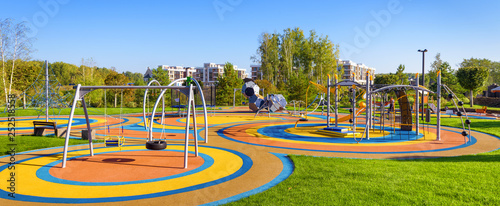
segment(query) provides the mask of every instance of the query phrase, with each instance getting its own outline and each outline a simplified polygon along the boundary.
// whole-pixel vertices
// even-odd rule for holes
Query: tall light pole
[[[418,50],[418,52],[422,52],[422,81],[421,85],[425,87],[425,52],[429,51],[426,49],[423,50]],[[421,120],[424,120],[424,91],[422,91],[422,96],[421,100],[422,110]]]

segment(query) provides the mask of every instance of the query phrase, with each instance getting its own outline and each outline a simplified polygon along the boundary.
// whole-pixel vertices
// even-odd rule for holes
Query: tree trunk
[[[473,107],[473,90],[470,90],[470,107]]]
[[[8,105],[8,96],[6,82],[5,74],[6,76],[5,67],[5,56],[3,50],[2,52],[2,80],[4,88],[5,100],[5,101]],[[2,47],[1,49],[3,49]]]

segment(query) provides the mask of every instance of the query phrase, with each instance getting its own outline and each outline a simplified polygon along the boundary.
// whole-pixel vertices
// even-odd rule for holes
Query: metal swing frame
[[[189,132],[191,105],[193,105],[193,117],[194,129],[195,155],[198,156],[198,150],[197,131],[195,107],[193,96],[194,92],[192,83],[187,86],[83,86],[79,84],[73,88],[76,90],[73,100],[70,115],[68,121],[67,132],[65,138],[65,142],[63,154],[62,168],[66,168],[69,139],[75,110],[78,101],[82,101],[82,106],[84,111],[89,138],[89,148],[90,156],[94,156],[93,145],[91,135],[90,121],[88,116],[87,107],[84,97],[86,94],[94,90],[101,89],[161,89],[162,91],[159,96],[160,97],[164,94],[167,89],[178,89],[188,96],[188,108],[186,120],[184,159],[184,168],[187,168],[188,163]],[[202,97],[205,122],[205,143],[208,143],[208,126],[206,105],[203,96],[202,92],[200,92]],[[149,130],[149,139],[151,142],[153,138],[152,133],[153,122],[151,118]],[[159,103],[160,99],[158,97],[153,110],[153,114],[154,114]],[[200,88],[200,86],[196,80],[192,79],[198,88]],[[186,80],[186,78],[176,80],[179,81]]]

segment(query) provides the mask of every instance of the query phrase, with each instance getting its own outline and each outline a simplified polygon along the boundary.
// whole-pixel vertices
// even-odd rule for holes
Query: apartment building
[[[353,75],[354,76],[354,80],[359,82],[362,83],[366,81],[366,72],[369,71],[371,75],[375,73],[375,68],[369,67],[361,63],[356,63],[350,60],[344,60],[338,59],[337,62],[337,67],[338,71],[339,71],[343,70],[344,74],[341,79],[353,79]]]
[[[208,63],[204,63],[204,67],[197,67],[195,68],[196,72],[194,76],[197,79],[202,81],[205,86],[210,86],[215,85],[216,82],[218,77],[224,74],[224,68],[225,64]],[[238,78],[242,79],[247,78],[246,69],[240,68],[239,68],[235,65],[233,65],[234,70],[237,71],[238,77]]]
[[[369,67],[361,63],[356,63],[350,60],[343,60],[339,59],[338,61],[337,59],[337,67],[338,71],[344,70],[344,76],[343,74],[342,79],[352,79],[354,75],[355,77],[355,81],[359,81],[361,83],[362,81],[366,81],[366,71],[368,71],[372,74],[374,74],[375,70],[375,68]],[[262,79],[261,66],[262,65],[250,65],[251,69],[251,77],[253,80]]]
[[[204,63],[204,67],[187,67],[179,66],[159,65],[162,69],[168,71],[170,81],[181,78],[184,78],[188,76],[192,76],[199,81],[203,82],[203,85],[208,86],[212,86],[217,82],[217,78],[224,73],[224,64],[208,63]],[[247,77],[246,69],[242,68],[238,68],[235,64],[233,67],[236,71],[238,75],[238,78],[243,79]],[[146,73],[150,79],[152,77],[152,73],[149,69]]]
[[[262,65],[250,65],[251,69],[251,76],[252,80],[260,80],[262,79],[261,66]]]
[[[192,67],[173,66],[165,65],[159,65],[162,69],[168,71],[169,79],[171,81],[175,80],[176,79],[184,78],[188,76],[193,76],[193,75],[196,71],[196,69]]]

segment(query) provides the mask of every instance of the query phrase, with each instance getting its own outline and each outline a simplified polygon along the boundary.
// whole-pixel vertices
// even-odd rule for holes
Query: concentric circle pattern
[[[190,133],[188,167],[184,170],[184,146],[185,118],[169,114],[162,122],[161,117],[155,117],[153,129],[153,138],[167,141],[168,145],[166,150],[153,151],[145,149],[145,143],[148,137],[141,115],[128,115],[122,118],[104,118],[100,116],[91,116],[90,126],[96,131],[96,139],[102,139],[106,136],[123,136],[126,140],[125,147],[106,147],[101,143],[95,143],[94,156],[90,156],[88,144],[69,147],[67,167],[62,169],[62,147],[30,151],[0,157],[0,205],[43,203],[101,203],[121,205],[136,205],[141,204],[162,205],[174,202],[187,205],[212,204],[221,204],[239,199],[265,190],[284,180],[292,173],[293,165],[285,154],[290,154],[358,158],[424,158],[465,155],[491,151],[500,148],[500,141],[498,137],[472,131],[470,139],[462,137],[462,129],[443,127],[441,134],[441,140],[437,140],[435,125],[422,127],[418,131],[402,131],[393,125],[377,125],[370,129],[369,140],[364,133],[363,118],[359,118],[356,131],[360,133],[361,137],[335,137],[321,130],[326,127],[326,117],[319,113],[308,115],[308,121],[298,121],[298,117],[280,113],[255,115],[254,113],[227,111],[208,115],[208,136],[205,136],[203,116],[197,116],[199,152],[196,157],[193,145],[193,129]],[[16,118],[16,130],[20,135],[33,133],[32,121],[41,120],[33,117]],[[79,131],[87,127],[84,116],[75,116],[71,138],[79,138]],[[0,119],[0,134],[5,136],[8,132],[7,119]],[[67,125],[67,117],[62,116],[53,119],[61,128]],[[353,126],[342,121],[339,126],[347,128]],[[442,118],[457,118],[451,116]]]

